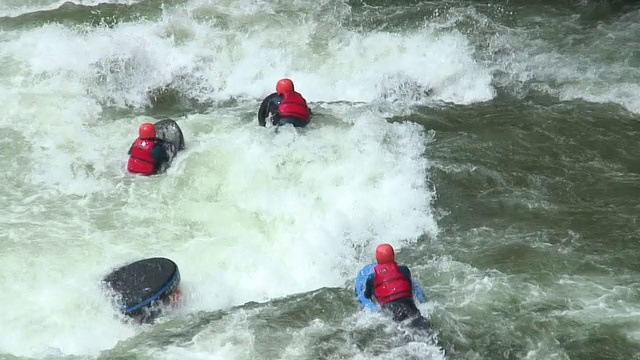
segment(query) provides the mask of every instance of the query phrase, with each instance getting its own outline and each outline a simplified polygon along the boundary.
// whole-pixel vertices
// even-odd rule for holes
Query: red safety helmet
[[[156,136],[156,128],[154,124],[152,123],[144,123],[140,125],[139,130],[139,138],[142,139],[154,139]]]
[[[294,91],[294,85],[291,79],[286,78],[278,81],[276,85],[276,90],[277,94],[283,94],[289,92]]]
[[[391,263],[395,261],[395,253],[393,247],[389,244],[380,244],[376,249],[376,259],[378,264],[384,264]]]

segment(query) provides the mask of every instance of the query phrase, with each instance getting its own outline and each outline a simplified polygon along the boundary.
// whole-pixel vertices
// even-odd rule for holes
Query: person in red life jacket
[[[129,172],[145,175],[151,175],[163,172],[166,168],[168,164],[169,158],[167,151],[165,147],[170,144],[164,142],[162,139],[156,138],[156,126],[152,123],[143,123],[139,128],[139,136],[134,142],[128,152],[130,156],[127,167]]]
[[[310,121],[312,114],[308,106],[306,101],[302,95],[294,90],[294,85],[292,80],[286,78],[278,81],[276,85],[276,91],[265,98],[262,102],[258,112],[258,121],[260,126],[265,126],[268,117],[274,126],[281,126],[287,124],[291,124],[295,127],[305,127]]]
[[[364,295],[366,298],[370,299],[374,296],[383,311],[391,314],[394,321],[401,322],[411,318],[410,326],[415,328],[428,329],[431,327],[429,320],[423,317],[416,305],[413,297],[414,293],[421,303],[426,302],[426,298],[421,288],[412,280],[411,273],[408,267],[403,265],[398,265],[395,261],[395,255],[393,247],[388,244],[380,244],[376,250],[376,259],[377,263],[372,274],[366,279]]]

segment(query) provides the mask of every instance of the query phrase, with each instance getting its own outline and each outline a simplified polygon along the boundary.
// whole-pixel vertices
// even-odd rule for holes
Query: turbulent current
[[[0,0],[0,305],[0,359],[621,359],[640,359],[640,62],[640,3],[632,1],[459,1],[163,0],[120,1]],[[384,241],[396,246],[398,262],[409,266],[426,291],[429,302],[418,306],[437,329],[437,341],[414,335],[382,316],[361,311],[354,295],[354,278],[361,267],[374,261],[374,248]],[[154,255],[169,258],[179,264],[184,304],[152,325],[124,322],[101,287],[101,279],[116,266]],[[186,146],[166,173],[148,178],[126,173],[127,152],[140,123],[174,118],[184,131]],[[260,102],[283,76],[292,78],[316,115],[306,129],[258,127],[256,114]]]

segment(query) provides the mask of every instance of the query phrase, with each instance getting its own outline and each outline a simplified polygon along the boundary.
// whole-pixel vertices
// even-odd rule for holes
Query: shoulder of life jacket
[[[310,115],[308,107],[305,100],[299,93],[295,92],[289,92],[284,95],[278,107],[278,112],[281,117],[291,117],[299,119],[305,121],[309,121]]]

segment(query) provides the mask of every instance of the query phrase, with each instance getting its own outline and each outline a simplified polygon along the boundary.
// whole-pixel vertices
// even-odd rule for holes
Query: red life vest
[[[302,95],[294,91],[291,91],[284,94],[283,98],[280,103],[277,110],[280,117],[291,117],[299,119],[304,122],[308,123],[310,119],[310,115],[308,107],[305,100]]]
[[[128,172],[137,173],[145,175],[151,175],[155,172],[156,166],[155,161],[152,155],[152,151],[156,143],[154,140],[136,139],[133,145],[128,163]]]
[[[413,296],[410,281],[406,277],[399,269],[397,263],[393,262],[394,263],[379,264],[374,267],[374,295],[381,306],[392,301],[404,298],[410,298]]]

